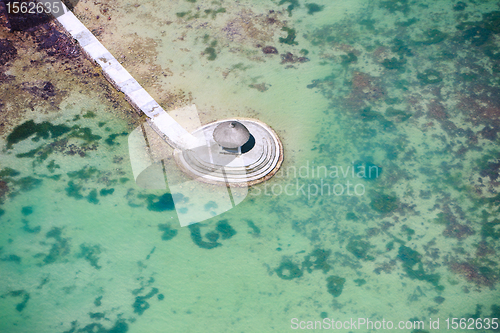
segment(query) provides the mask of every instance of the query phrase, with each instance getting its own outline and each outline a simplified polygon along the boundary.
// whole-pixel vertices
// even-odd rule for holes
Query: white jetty
[[[57,21],[80,45],[87,56],[100,66],[104,75],[114,86],[118,90],[124,93],[126,98],[133,107],[147,115],[149,124],[154,131],[175,149],[174,154],[175,160],[180,169],[192,178],[207,183],[230,186],[248,186],[262,182],[272,177],[279,169],[283,161],[283,146],[276,133],[267,125],[255,119],[237,118],[218,121],[201,127],[190,133],[165,111],[81,22],[60,0],[45,0],[41,3],[49,2],[64,9],[64,14],[56,16]],[[224,138],[219,134],[223,128]],[[236,127],[235,131],[230,129]]]

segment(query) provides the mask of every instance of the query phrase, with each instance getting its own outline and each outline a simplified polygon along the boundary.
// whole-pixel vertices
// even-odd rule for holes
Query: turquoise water
[[[196,103],[202,124],[232,116],[256,118],[272,126],[284,142],[285,160],[280,173],[267,182],[250,188],[247,198],[234,209],[188,228],[181,228],[170,197],[165,191],[141,189],[133,182],[126,136],[143,121],[83,55],[73,58],[38,46],[45,30],[11,33],[2,27],[0,38],[9,40],[18,52],[1,67],[0,188],[0,332],[293,332],[293,317],[300,322],[366,318],[373,321],[424,322],[424,327],[403,329],[408,332],[446,332],[446,318],[499,318],[499,161],[500,96],[499,78],[500,9],[496,1],[315,1],[238,1],[139,1],[127,3],[80,1],[74,12],[165,110]],[[364,327],[340,329],[344,332],[391,331]],[[440,327],[429,328],[429,319],[440,320]],[[276,47],[277,54],[262,52],[265,46]]]

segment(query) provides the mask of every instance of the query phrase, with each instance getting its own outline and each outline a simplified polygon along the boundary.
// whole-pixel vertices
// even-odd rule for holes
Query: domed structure
[[[205,140],[206,144],[188,149],[176,149],[174,155],[177,165],[188,175],[192,178],[206,183],[237,187],[245,187],[257,184],[269,179],[278,171],[283,161],[283,146],[277,135],[271,127],[255,119],[243,118],[232,118],[207,124],[192,132],[193,136],[201,142]]]
[[[250,138],[250,133],[246,127],[242,123],[235,121],[226,121],[221,123],[214,129],[213,134],[213,138],[216,143],[225,148],[233,149],[238,148],[244,145]]]

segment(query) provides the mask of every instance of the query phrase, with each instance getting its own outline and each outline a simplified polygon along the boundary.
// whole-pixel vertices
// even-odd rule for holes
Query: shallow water
[[[40,31],[11,33],[2,27],[0,38],[11,40],[18,53],[2,66],[0,165],[0,332],[292,332],[292,317],[304,321],[367,319],[374,321],[424,321],[424,327],[403,329],[409,332],[447,331],[446,318],[500,318],[498,253],[499,249],[499,155],[500,101],[499,78],[500,8],[496,2],[448,1],[317,1],[318,8],[302,1],[237,1],[139,1],[128,3],[80,1],[73,11],[165,110],[196,103],[202,124],[232,116],[257,118],[273,127],[285,145],[285,160],[280,172],[268,182],[252,187],[244,201],[230,211],[190,227],[180,228],[171,197],[165,191],[140,189],[133,181],[126,136],[143,121],[85,57],[68,58],[39,48]],[[65,127],[28,126],[30,120]],[[276,47],[278,54],[263,54],[264,46]],[[440,320],[440,328],[429,328],[429,319]],[[365,326],[350,331],[376,331]],[[295,39],[285,29],[295,29]]]

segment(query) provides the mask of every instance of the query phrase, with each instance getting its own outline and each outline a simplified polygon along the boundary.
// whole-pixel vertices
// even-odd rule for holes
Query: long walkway
[[[124,93],[128,101],[137,109],[141,111],[150,118],[149,122],[153,129],[161,136],[172,146],[179,149],[185,149],[198,146],[198,141],[167,113],[131,75],[101,43],[97,39],[73,13],[67,9],[61,1],[60,8],[64,8],[66,13],[56,18],[62,26],[80,45],[86,54],[97,64],[102,68],[103,73],[110,82],[114,85],[116,89]]]

